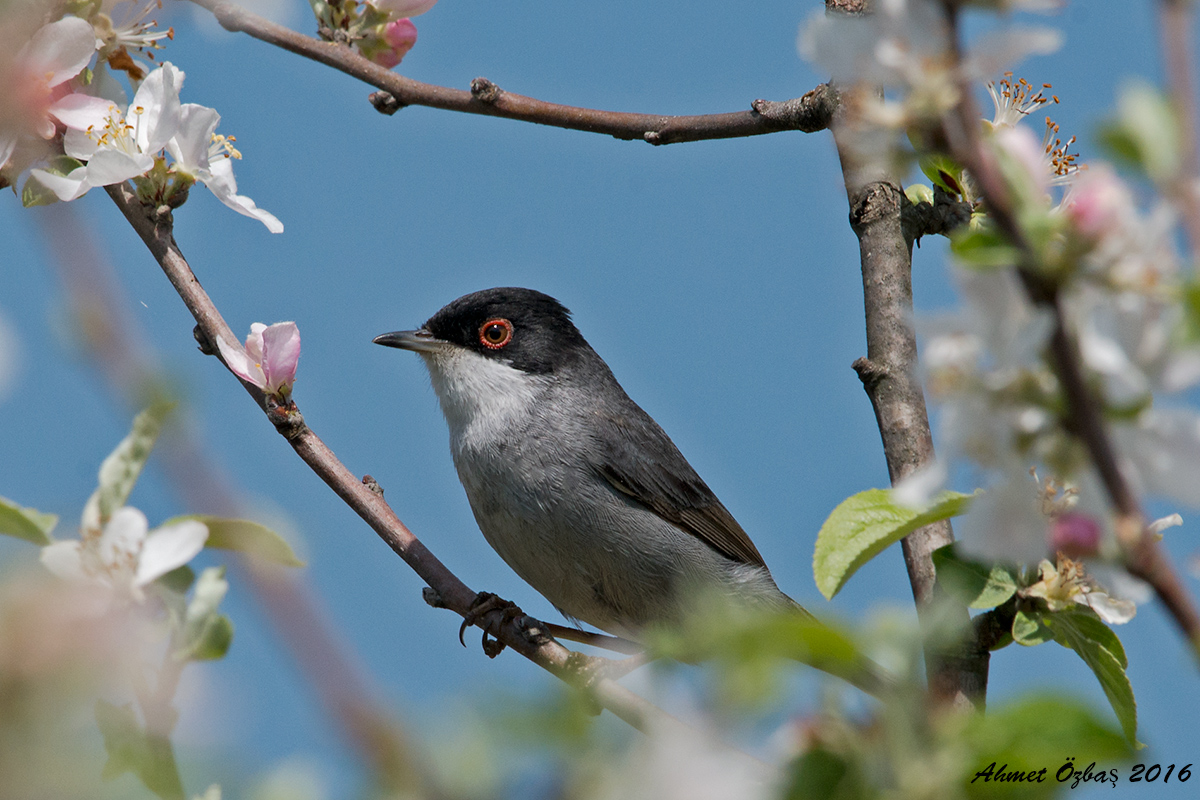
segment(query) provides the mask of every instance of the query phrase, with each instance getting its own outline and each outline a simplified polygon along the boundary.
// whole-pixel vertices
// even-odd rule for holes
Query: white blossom
[[[163,575],[187,563],[201,551],[208,536],[208,528],[201,522],[189,520],[150,531],[146,518],[140,510],[127,506],[115,511],[101,532],[84,530],[82,539],[58,541],[41,548],[41,562],[54,574],[65,579],[100,583],[140,601],[143,597],[142,588]]]

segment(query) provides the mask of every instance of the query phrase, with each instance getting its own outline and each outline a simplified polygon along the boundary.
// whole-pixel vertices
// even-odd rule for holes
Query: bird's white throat
[[[528,420],[531,408],[546,385],[546,379],[517,369],[496,359],[486,357],[467,349],[455,347],[438,352],[420,354],[429,371],[433,388],[439,399],[455,447],[492,441],[505,435],[512,425]]]

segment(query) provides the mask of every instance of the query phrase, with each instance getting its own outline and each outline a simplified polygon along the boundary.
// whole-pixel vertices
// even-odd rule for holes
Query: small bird
[[[423,358],[449,428],[452,459],[482,534],[503,560],[568,618],[635,641],[648,627],[681,623],[699,592],[716,592],[736,602],[778,609],[801,608],[778,589],[755,545],[657,423],[624,392],[607,365],[580,334],[565,307],[547,294],[524,288],[494,288],[462,296],[435,313],[420,329],[380,334],[373,342],[416,352]]]

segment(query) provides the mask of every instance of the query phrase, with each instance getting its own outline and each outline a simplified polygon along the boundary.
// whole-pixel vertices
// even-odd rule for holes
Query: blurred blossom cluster
[[[319,25],[319,33],[328,40],[352,45],[365,57],[377,64],[388,69],[397,66],[417,42],[417,29],[411,18],[425,13],[435,5],[436,0],[309,0]]]
[[[21,197],[26,206],[77,199],[91,189],[132,180],[144,202],[175,207],[186,201],[188,189],[199,181],[232,210],[263,222],[273,233],[284,229],[278,219],[238,192],[231,161],[242,157],[231,138],[214,133],[221,117],[214,109],[179,101],[184,73],[168,62],[156,67],[154,54],[174,32],[159,30],[150,16],[161,5],[155,0],[101,0],[97,2],[68,4],[69,13],[35,26],[35,13],[45,9],[36,5],[25,15],[16,7],[4,13],[4,45],[0,50],[0,186],[22,182]],[[122,74],[134,91],[132,104],[118,76]],[[14,47],[22,28],[31,28],[23,45]]]
[[[929,502],[957,467],[986,489],[958,527],[965,554],[988,560],[1040,566],[1046,596],[1096,599],[1100,593],[1071,562],[1053,561],[1057,549],[1097,561],[1121,562],[1123,544],[1104,489],[1083,445],[1047,349],[1056,324],[1053,307],[1033,303],[1017,268],[1017,251],[989,220],[970,174],[945,154],[921,150],[959,101],[962,87],[993,77],[1025,56],[1057,48],[1057,33],[1007,24],[968,43],[955,58],[942,4],[926,0],[881,0],[874,15],[818,14],[800,31],[800,52],[830,71],[849,98],[848,127],[872,148],[884,141],[908,163],[918,161],[931,182],[975,209],[972,220],[951,239],[962,309],[916,321],[923,340],[922,362],[930,393],[939,406],[939,462],[898,487],[898,498],[916,507]],[[1120,466],[1137,493],[1193,508],[1200,504],[1200,416],[1185,395],[1200,382],[1200,285],[1178,247],[1177,212],[1168,187],[1180,163],[1178,121],[1166,100],[1149,87],[1128,87],[1118,100],[1118,116],[1100,131],[1114,158],[1142,181],[1130,185],[1110,163],[1081,164],[1074,143],[1044,111],[1059,100],[1049,88],[1005,74],[987,87],[995,108],[991,120],[981,120],[981,137],[1009,190],[1017,223],[1036,257],[1031,269],[1052,291],[1117,449]],[[1008,3],[1004,7],[1038,10],[1048,4]],[[1050,476],[1045,484],[1029,477],[1032,469]],[[1047,486],[1054,486],[1058,501],[1047,504]],[[898,131],[919,147],[913,153]],[[1125,614],[1101,614],[1115,622]]]

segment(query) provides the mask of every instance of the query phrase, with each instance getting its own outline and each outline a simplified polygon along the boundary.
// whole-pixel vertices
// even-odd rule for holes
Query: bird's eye
[[[499,349],[505,346],[511,341],[513,334],[513,325],[508,319],[493,319],[486,322],[481,326],[479,335],[481,343],[489,349]]]

